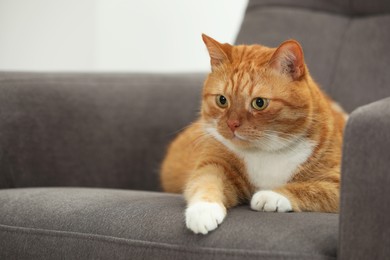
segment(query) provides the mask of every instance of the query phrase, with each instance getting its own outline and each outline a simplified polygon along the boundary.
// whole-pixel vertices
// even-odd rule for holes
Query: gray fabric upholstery
[[[278,6],[278,7],[293,8],[301,8],[308,9],[312,11],[327,12],[341,14],[347,16],[353,16],[355,17],[360,16],[377,15],[386,14],[390,13],[390,5],[389,1],[385,0],[373,0],[369,1],[365,0],[301,0],[251,0],[248,6],[248,10],[251,10],[253,8],[266,8]]]
[[[237,43],[249,44],[256,43],[277,47],[282,41],[292,38],[297,39],[302,44],[309,69],[314,78],[328,94],[338,101],[349,113],[359,106],[367,104],[390,95],[390,53],[388,49],[388,42],[390,42],[390,2],[382,0],[372,1],[336,1],[320,0],[316,1],[300,0],[295,1],[283,0],[256,0],[250,2],[242,27],[237,39]]]
[[[330,94],[336,98],[348,111],[351,111],[359,106],[365,105],[380,99],[390,96],[390,53],[388,44],[390,41],[390,13],[386,15],[367,17],[359,19],[351,19],[347,30],[344,35],[344,45],[339,49],[338,62],[335,68],[335,72],[333,83],[330,90]]]
[[[389,170],[390,154],[390,97],[360,108],[351,114],[346,130],[344,142],[342,173],[340,232],[340,259],[387,259],[390,254],[390,220],[389,216],[390,208],[390,174]]]
[[[146,190],[159,190],[159,165],[167,145],[179,130],[195,118],[199,107],[201,87],[204,75],[181,74],[175,75],[157,75],[99,74],[80,74],[8,73],[2,72],[0,76],[0,177],[0,188],[42,186],[80,186],[124,188]]]
[[[338,215],[321,213],[261,213],[250,210],[249,206],[243,206],[231,210],[226,220],[220,228],[206,236],[194,234],[185,228],[183,210],[186,204],[181,196],[159,193],[103,189],[69,188],[31,188],[29,189],[18,189],[0,190],[0,247],[8,250],[0,250],[0,259],[158,259],[308,259],[335,259],[337,243]]]

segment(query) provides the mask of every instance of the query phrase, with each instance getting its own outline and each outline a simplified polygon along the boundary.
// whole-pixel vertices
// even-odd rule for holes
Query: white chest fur
[[[230,142],[225,139],[213,128],[208,128],[207,131],[227,147],[245,162],[247,173],[250,181],[258,190],[273,189],[284,185],[292,178],[298,167],[306,161],[312,153],[314,148],[315,144],[309,140],[301,139],[291,143],[289,146],[276,152],[271,152],[258,150],[254,151],[247,151],[238,149]]]
[[[234,151],[237,155],[244,160],[248,176],[251,183],[259,190],[272,189],[282,186],[288,182],[296,171],[299,165],[305,162],[311,154],[313,149],[313,144],[308,141],[302,141],[296,144],[293,149],[289,149],[279,152],[256,152]]]

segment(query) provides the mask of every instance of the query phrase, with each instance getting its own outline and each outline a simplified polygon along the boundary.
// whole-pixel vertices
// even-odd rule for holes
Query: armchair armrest
[[[344,140],[342,170],[341,195],[339,259],[386,259],[390,254],[390,141],[390,97],[356,109],[351,115],[346,127]]]
[[[70,186],[124,188],[151,190],[159,190],[159,165],[168,144],[177,131],[195,119],[198,110],[202,85],[205,75],[201,74],[138,74],[116,73],[40,73],[0,72],[0,188],[47,186]]]

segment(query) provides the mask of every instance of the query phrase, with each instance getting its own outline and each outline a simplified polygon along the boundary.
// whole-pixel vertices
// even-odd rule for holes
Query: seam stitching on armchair
[[[292,6],[285,4],[262,4],[264,5],[256,6],[257,5],[252,6],[248,6],[246,13],[246,14],[253,11],[257,10],[273,8],[281,8],[291,10],[291,9],[298,10],[316,12],[320,13],[324,13],[339,16],[348,17],[351,15],[350,14],[342,12],[330,11],[312,7],[296,6]]]
[[[254,256],[265,255],[291,256],[293,255],[298,256],[317,257],[335,259],[334,256],[305,253],[269,251],[261,250],[253,251],[255,250],[235,249],[218,248],[202,247],[198,247],[193,249],[185,248],[185,245],[171,244],[151,241],[121,238],[111,236],[86,233],[73,232],[69,231],[51,230],[34,228],[13,226],[0,224],[0,232],[20,233],[24,233],[28,235],[39,235],[55,237],[64,237],[72,239],[103,241],[107,243],[112,243],[120,245],[140,247],[146,247],[150,249],[154,247],[162,250],[175,251],[181,251],[193,254],[205,254],[213,253],[229,255],[250,255]]]

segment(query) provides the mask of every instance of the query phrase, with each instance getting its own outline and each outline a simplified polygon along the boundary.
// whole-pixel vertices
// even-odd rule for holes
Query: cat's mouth
[[[242,136],[236,132],[234,132],[232,138],[230,139],[234,140],[243,141],[248,141],[248,139]]]
[[[240,144],[249,143],[250,140],[246,137],[243,136],[235,131],[234,133],[230,132],[230,136],[228,133],[221,134],[215,127],[208,127],[207,126],[206,131],[213,136],[218,140],[221,142],[227,144],[225,143],[229,141],[232,143]]]

